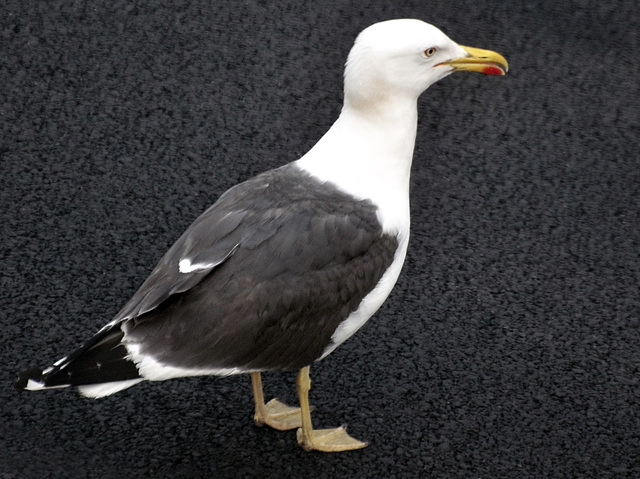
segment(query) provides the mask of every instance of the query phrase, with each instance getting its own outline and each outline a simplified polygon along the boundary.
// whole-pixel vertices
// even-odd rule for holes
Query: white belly
[[[331,337],[331,342],[327,347],[319,359],[324,358],[350,337],[367,322],[380,307],[389,295],[395,284],[398,278],[403,265],[407,250],[409,234],[407,233],[399,237],[399,246],[395,254],[394,259],[388,270],[384,273],[379,282],[371,292],[365,296],[357,310],[353,312],[340,324]]]

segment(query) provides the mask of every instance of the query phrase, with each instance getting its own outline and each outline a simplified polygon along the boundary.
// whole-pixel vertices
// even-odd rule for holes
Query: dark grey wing
[[[309,364],[321,356],[337,326],[360,305],[361,301],[376,285],[393,260],[398,243],[395,237],[383,233],[377,219],[375,206],[366,201],[358,201],[330,186],[301,175],[298,169],[290,165],[261,176],[229,191],[186,232],[158,266],[160,281],[141,287],[141,298],[154,296],[156,305],[124,323],[125,340],[139,344],[141,354],[148,354],[164,364],[181,368],[202,370],[222,368],[254,369],[293,369]],[[231,213],[241,215],[243,219],[221,239],[216,240],[215,245],[226,244],[225,248],[197,246],[207,242],[193,239],[215,229],[219,218]],[[183,260],[182,251],[187,251],[202,264],[219,259],[219,263],[211,270],[194,272],[192,277],[182,278],[176,263]]]
[[[225,261],[236,251],[242,233],[238,228],[247,212],[240,211],[229,211],[214,204],[193,223],[167,252],[135,294],[117,315],[114,322],[136,317],[152,310],[172,295],[187,291],[197,284],[214,269]]]
[[[226,192],[193,223],[167,252],[135,294],[121,310],[110,324],[139,316],[152,310],[173,295],[187,291],[197,284],[217,267],[233,255],[241,241],[246,248],[263,240],[275,231],[268,221],[267,191],[271,183],[281,176],[291,176],[291,165],[266,172],[252,179],[237,185]],[[253,223],[246,220],[249,214],[254,218]]]

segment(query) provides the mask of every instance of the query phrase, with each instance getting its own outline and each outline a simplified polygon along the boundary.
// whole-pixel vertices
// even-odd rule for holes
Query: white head
[[[368,104],[393,97],[403,97],[414,100],[432,84],[457,70],[467,70],[478,71],[489,74],[503,74],[508,67],[503,57],[493,52],[463,47],[449,39],[442,31],[430,24],[414,19],[400,19],[377,23],[363,30],[357,38],[347,60],[345,71],[345,104],[349,103],[354,106],[362,102]]]
[[[409,180],[417,127],[417,100],[420,94],[436,81],[457,70],[477,71],[488,74],[504,74],[507,68],[507,61],[499,53],[460,46],[435,27],[418,20],[404,19],[377,23],[362,31],[356,40],[347,60],[344,84],[345,88],[344,105],[339,118],[317,144],[296,163],[321,181],[329,181],[358,198],[369,199],[379,207],[379,218],[385,231],[399,234],[403,242],[408,239],[409,217]]]

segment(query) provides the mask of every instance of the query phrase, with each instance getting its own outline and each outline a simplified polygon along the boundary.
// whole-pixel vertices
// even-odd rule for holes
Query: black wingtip
[[[39,368],[31,368],[19,372],[18,378],[13,384],[13,388],[18,391],[24,391],[26,388],[29,380],[42,380],[42,370]]]

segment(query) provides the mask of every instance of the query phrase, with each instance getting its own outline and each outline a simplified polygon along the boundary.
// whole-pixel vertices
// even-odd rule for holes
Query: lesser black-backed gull
[[[307,154],[290,164],[262,174],[228,190],[191,225],[164,256],[141,287],[113,320],[75,351],[43,370],[35,368],[21,372],[16,388],[32,390],[74,386],[88,397],[106,396],[145,380],[162,380],[183,376],[251,373],[256,406],[255,422],[281,429],[298,428],[298,442],[307,450],[337,451],[360,448],[367,444],[350,437],[343,428],[313,430],[308,401],[310,364],[327,356],[361,327],[378,310],[396,282],[405,258],[409,236],[409,180],[417,126],[417,98],[432,84],[455,71],[463,70],[502,75],[508,68],[506,60],[495,52],[460,46],[432,25],[411,18],[377,23],[361,32],[348,56],[344,77],[344,105],[337,121]],[[298,371],[297,387],[301,408],[289,407],[275,400],[264,403],[260,373],[271,370]]]

